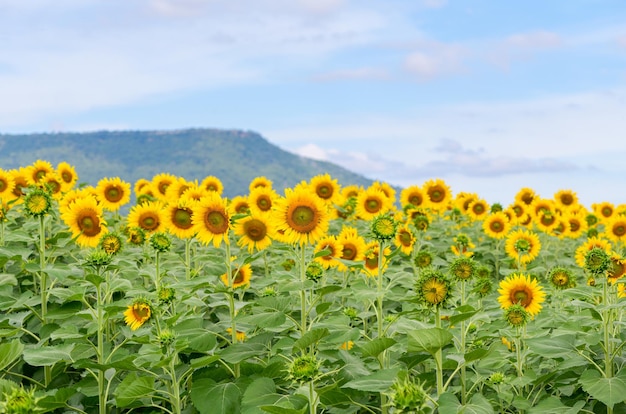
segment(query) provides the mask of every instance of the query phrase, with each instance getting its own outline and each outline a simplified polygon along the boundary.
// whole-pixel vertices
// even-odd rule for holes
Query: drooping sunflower
[[[219,247],[223,241],[229,245],[230,216],[227,206],[227,200],[222,198],[217,192],[210,192],[197,203],[192,206],[193,212],[192,218],[193,228],[196,233],[196,237],[204,244],[213,243],[214,247]]]
[[[506,309],[515,304],[521,305],[529,314],[532,317],[536,316],[542,309],[542,304],[545,299],[545,293],[537,280],[532,278],[528,274],[515,273],[508,276],[500,282],[498,291],[500,295],[498,299],[502,309]]]
[[[152,177],[151,183],[154,189],[154,196],[159,199],[165,201],[166,199],[166,194],[168,187],[177,181],[177,177],[171,174],[167,173],[161,173],[156,175]]]
[[[70,191],[78,180],[78,176],[73,166],[66,162],[60,162],[57,166],[56,170],[61,180],[62,192]]]
[[[339,261],[336,259],[340,257],[343,250],[343,246],[336,236],[332,235],[328,235],[321,238],[316,244],[314,251],[315,256],[314,260],[322,265],[326,269],[339,266]],[[319,253],[324,251],[328,251],[328,253],[324,254]]]
[[[260,214],[270,214],[275,202],[279,199],[278,195],[273,189],[265,187],[258,187],[250,192],[248,196],[248,201],[250,212],[257,215]]]
[[[483,230],[487,236],[496,239],[503,239],[507,235],[511,228],[511,224],[508,217],[505,212],[500,211],[488,215],[483,222],[482,226]]]
[[[595,247],[603,249],[608,255],[612,255],[612,247],[609,241],[599,237],[591,237],[579,246],[576,250],[574,255],[576,263],[579,267],[584,268],[585,266],[585,255]]]
[[[422,187],[428,198],[430,208],[435,211],[442,212],[446,210],[452,199],[452,195],[450,187],[441,179],[436,179],[434,180],[430,180],[424,183]]]
[[[537,257],[541,249],[541,244],[538,236],[533,232],[528,230],[521,229],[510,232],[506,239],[505,246],[505,250],[509,257],[519,261],[522,265],[528,264]]]
[[[624,216],[616,215],[605,223],[604,233],[603,233],[605,237],[617,243],[622,241],[622,243],[626,242],[626,217]]]
[[[317,197],[306,191],[296,191],[289,188],[285,190],[285,197],[277,199],[275,203],[275,210],[271,216],[273,226],[280,235],[282,240],[290,244],[313,244],[326,235],[329,225],[329,214],[327,206]]]
[[[123,181],[118,177],[112,178],[103,178],[97,183],[96,192],[98,199],[105,210],[114,211],[118,211],[120,207],[126,204],[130,201],[131,189],[130,183]]]
[[[184,201],[175,202],[170,204],[164,208],[163,217],[166,230],[171,234],[181,239],[191,239],[195,234],[193,227],[192,216],[193,218],[193,210],[190,202]]]
[[[420,277],[416,283],[415,290],[418,300],[427,306],[432,307],[443,307],[452,295],[451,283],[442,272],[429,268],[425,268],[422,272]]]
[[[252,274],[252,270],[251,265],[249,263],[239,266],[232,266],[231,272],[232,288],[236,289],[243,286],[249,286]],[[225,286],[229,286],[229,279],[227,273],[223,273],[220,277]]]
[[[375,240],[366,244],[365,252],[364,267],[360,270],[370,277],[375,277],[379,275],[379,269],[378,265],[380,253],[380,243]],[[391,254],[391,249],[385,246],[383,259],[382,263],[382,267],[383,273],[388,266],[388,260],[385,258]]]
[[[214,192],[221,196],[223,192],[224,187],[220,179],[214,176],[206,176],[202,181],[199,186],[201,188],[209,192]]]
[[[467,213],[470,218],[475,221],[482,220],[487,217],[490,211],[488,203],[483,199],[476,199],[471,202],[468,206]]]
[[[392,206],[390,200],[381,189],[369,186],[366,190],[359,193],[356,200],[355,212],[358,217],[364,220],[371,220],[381,214],[388,212]]]
[[[61,213],[61,217],[72,233],[73,237],[77,237],[76,241],[80,246],[87,247],[97,247],[102,236],[108,232],[105,221],[103,218],[103,210],[94,197],[89,197],[79,198],[67,206],[67,209]]]
[[[522,187],[515,196],[515,200],[518,202],[525,204],[526,206],[530,206],[534,199],[538,197],[539,197],[533,189],[526,187]]]
[[[402,253],[407,255],[411,255],[413,249],[416,242],[416,238],[410,228],[408,222],[402,226],[398,228],[395,234],[394,241],[394,245],[401,249]]]
[[[339,258],[343,260],[348,260],[354,262],[362,262],[365,258],[366,243],[363,237],[360,236],[356,228],[348,226],[344,226],[337,238],[338,242],[343,246]],[[340,261],[337,267],[339,271],[344,271],[348,269],[347,265],[341,262]]]
[[[128,306],[127,310],[124,312],[125,322],[133,331],[139,329],[145,322],[149,320],[152,314],[152,309],[150,304],[146,299],[140,298],[135,300],[132,304]]]
[[[47,161],[43,160],[37,160],[31,165],[27,168],[28,173],[27,178],[30,184],[36,184],[43,179],[46,175],[55,171],[51,163]]]
[[[249,252],[251,253],[255,250],[260,251],[265,249],[271,245],[274,232],[270,221],[266,215],[249,215],[237,220],[233,226],[233,231],[236,236],[240,236],[237,241],[238,245],[243,247],[247,247]]]
[[[426,208],[428,199],[426,195],[421,187],[417,185],[412,185],[405,188],[401,191],[400,198],[401,206],[404,208],[410,207],[417,208]]]
[[[0,202],[7,202],[15,198],[13,192],[15,186],[15,182],[11,174],[7,171],[0,169]]]
[[[569,189],[563,189],[558,191],[554,194],[554,198],[557,204],[565,210],[569,211],[575,207],[578,203],[578,198],[577,194],[573,191]]]
[[[164,230],[165,225],[165,221],[163,217],[164,212],[164,208],[162,203],[158,201],[150,202],[150,201],[142,204],[138,204],[132,207],[131,208],[127,217],[128,227],[140,227],[149,234],[155,232]]]
[[[251,181],[249,185],[249,192],[252,192],[254,189],[259,188],[266,188],[271,189],[273,184],[271,180],[270,180],[264,176],[258,176],[251,180]]]

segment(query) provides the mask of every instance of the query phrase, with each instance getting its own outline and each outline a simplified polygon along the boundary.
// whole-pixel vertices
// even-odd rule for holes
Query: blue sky
[[[342,165],[351,170],[398,186],[419,185],[431,178],[443,178],[455,192],[475,192],[490,202],[510,203],[520,188],[530,186],[545,198],[562,189],[573,189],[585,205],[601,201],[626,203],[626,4],[623,0],[488,1],[484,0],[85,0],[0,0],[0,133],[118,129],[170,129],[201,127],[253,130],[285,150]]]

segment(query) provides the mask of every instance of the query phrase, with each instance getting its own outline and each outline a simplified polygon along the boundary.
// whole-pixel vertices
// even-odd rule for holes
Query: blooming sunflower
[[[545,293],[537,280],[532,278],[528,275],[519,273],[515,273],[510,275],[505,279],[500,282],[498,292],[500,295],[498,299],[502,309],[506,309],[515,304],[521,305],[529,314],[532,317],[536,316],[540,311],[545,298]]]
[[[551,211],[547,210],[541,210],[536,213],[533,217],[533,221],[539,230],[545,233],[550,234],[554,231],[557,226],[559,222],[559,216],[555,213]]]
[[[331,206],[338,203],[341,198],[340,186],[337,181],[337,179],[332,178],[327,172],[326,174],[318,175],[312,178],[308,184],[308,188],[313,192],[325,203]]]
[[[163,213],[164,224],[167,231],[171,234],[181,239],[189,239],[195,236],[192,219],[193,215],[193,210],[189,202],[185,201],[178,201],[180,202],[172,203],[165,207]]]
[[[380,252],[380,243],[375,240],[366,244],[364,256],[365,256],[363,269],[361,269],[367,276],[372,277],[376,277],[379,273],[378,264]],[[383,264],[382,262],[383,272],[387,268],[388,264],[386,257],[391,254],[391,250],[389,247],[385,247],[384,251]]]
[[[147,189],[151,187],[151,181],[148,180],[144,178],[139,178],[134,184],[133,191],[134,189],[135,194],[141,194]]]
[[[263,215],[250,215],[237,220],[233,226],[233,231],[235,235],[240,236],[237,242],[239,246],[246,247],[251,254],[255,249],[258,251],[263,250],[270,246],[272,242],[273,229],[268,218]]]
[[[46,175],[55,171],[53,167],[50,162],[43,160],[36,160],[31,166],[27,167],[28,174],[27,178],[30,184],[36,184],[43,179]]]
[[[224,187],[220,179],[214,176],[206,176],[202,181],[199,186],[201,188],[209,192],[214,192],[219,195],[222,195]]]
[[[538,197],[536,193],[533,189],[526,187],[522,187],[515,196],[515,199],[517,202],[525,204],[526,206],[530,206],[534,199]]]
[[[401,192],[400,197],[401,207],[406,208],[407,206],[415,208],[427,208],[427,197],[421,187],[417,185],[412,185],[405,188]]]
[[[281,233],[281,239],[288,243],[293,244],[297,243],[301,245],[315,243],[320,239],[326,235],[329,225],[329,214],[327,206],[317,197],[306,191],[297,191],[290,189],[286,189],[284,198],[277,199],[275,203],[275,212],[271,218],[273,226],[280,235]]]
[[[176,180],[167,187],[165,194],[168,203],[176,203],[180,199],[184,192],[193,187],[198,187],[197,182],[190,182],[182,177],[178,177]]]
[[[76,240],[77,244],[84,247],[96,247],[104,234],[108,232],[103,216],[102,206],[98,204],[95,198],[91,197],[77,198],[73,203],[72,203],[61,213],[61,217],[69,228]]]
[[[99,181],[96,187],[96,193],[99,200],[105,210],[114,211],[118,211],[120,207],[126,204],[130,201],[130,183],[123,181],[118,177],[112,178],[104,178]]]
[[[56,170],[61,182],[62,192],[66,192],[70,191],[78,180],[78,176],[73,166],[66,162],[60,162],[57,166]]]
[[[16,170],[10,170],[9,173],[13,179],[15,185],[12,191],[15,199],[19,199],[25,194],[23,190],[29,186],[28,172],[28,168],[22,167]]]
[[[394,245],[398,247],[402,252],[407,255],[411,255],[414,246],[416,241],[416,237],[415,236],[410,229],[408,222],[402,226],[403,227],[398,228],[395,234],[394,241]]]
[[[358,233],[357,229],[353,227],[344,226],[337,238],[337,239],[342,246],[342,250],[339,258],[343,260],[348,260],[354,262],[360,262],[365,259],[366,241]],[[340,262],[338,266],[338,271],[344,271],[348,268],[344,263]]]
[[[7,202],[13,199],[14,197],[13,191],[15,187],[15,181],[10,173],[7,171],[0,169],[0,202]]]
[[[521,229],[510,232],[508,236],[506,237],[505,248],[506,253],[512,258],[519,261],[522,265],[529,263],[537,257],[541,249],[541,245],[538,235],[531,231]]]
[[[158,201],[151,202],[149,201],[142,204],[137,204],[131,208],[127,217],[128,227],[139,227],[143,229],[148,233],[151,233],[163,230],[165,221],[163,217],[164,211],[163,204]]]
[[[376,181],[372,183],[371,188],[378,189],[380,189],[385,195],[389,200],[389,202],[393,205],[395,202],[395,195],[396,191],[391,185],[386,182],[384,182]]]
[[[424,183],[423,188],[428,198],[430,207],[435,211],[442,212],[446,210],[452,198],[452,194],[449,186],[442,179],[436,179],[434,180],[430,180]]]
[[[333,235],[328,235],[321,238],[316,244],[314,251],[314,260],[322,265],[326,269],[339,266],[339,262],[337,259],[341,254],[343,250],[343,244]],[[329,252],[325,254],[321,254],[325,251]]]
[[[610,284],[614,284],[618,280],[622,278],[626,273],[626,259],[620,255],[616,253],[612,253],[610,256],[610,260],[611,262],[607,273],[607,277]]]
[[[563,189],[558,191],[554,194],[554,198],[558,206],[562,207],[565,210],[569,210],[574,208],[578,203],[578,198],[577,194],[573,191],[569,189]]]
[[[509,219],[505,212],[500,211],[488,215],[483,222],[482,227],[486,235],[492,238],[497,239],[503,239],[507,235],[510,230],[511,226]]]
[[[626,241],[626,217],[624,216],[616,215],[605,223],[604,234],[605,237],[615,242],[622,242],[622,243]]]
[[[136,299],[133,304],[129,305],[127,309],[124,313],[125,318],[125,322],[133,331],[139,329],[145,322],[149,320],[152,314],[152,309],[149,303],[144,299]]]
[[[569,227],[567,234],[568,238],[577,239],[588,230],[588,225],[583,214],[581,213],[570,213],[565,214],[565,219]]]
[[[252,274],[251,264],[247,263],[240,266],[234,266],[231,270],[231,276],[233,290],[243,286],[249,286]],[[229,286],[229,279],[226,273],[223,273],[220,277],[225,286]]]
[[[595,247],[603,249],[608,255],[612,254],[612,247],[609,241],[599,237],[591,237],[582,244],[576,249],[574,254],[576,263],[579,267],[584,268],[585,266],[585,257],[587,253]]]
[[[378,215],[386,213],[392,206],[390,200],[381,189],[370,186],[366,190],[359,193],[356,200],[355,212],[360,219],[367,220],[372,220]]]
[[[593,211],[600,221],[604,223],[613,217],[615,213],[615,207],[613,203],[607,201],[599,203],[595,203],[591,206]]]
[[[195,185],[193,185],[184,191],[180,197],[178,201],[189,203],[189,205],[195,204],[201,200],[204,196],[209,195],[207,191]]]
[[[465,214],[467,214],[469,206],[472,202],[479,199],[479,197],[476,193],[459,192],[455,197],[452,204],[462,212]]]
[[[205,244],[213,243],[214,247],[219,247],[223,241],[229,245],[229,240],[228,233],[230,229],[230,215],[228,211],[226,199],[224,199],[216,192],[210,192],[197,203],[192,206],[193,213],[192,218],[193,227],[198,239]]]
[[[490,213],[489,204],[485,200],[481,199],[476,199],[469,203],[467,211],[468,216],[473,220],[477,221],[478,220],[482,220]]]
[[[231,215],[246,214],[250,214],[250,205],[248,199],[248,197],[244,196],[236,196],[229,200],[228,205],[229,211]]]
[[[167,173],[161,173],[156,175],[152,178],[151,183],[155,191],[153,195],[157,198],[164,201],[166,200],[166,194],[168,187],[177,181],[177,177],[171,174]]]
[[[273,189],[265,187],[258,187],[250,192],[248,196],[248,203],[251,213],[256,215],[261,214],[270,214],[275,202],[279,198],[277,194]]]
[[[251,181],[249,185],[249,190],[251,193],[254,189],[259,188],[266,188],[271,189],[273,184],[271,180],[270,180],[264,176],[258,176],[251,180]]]
[[[60,177],[56,172],[51,172],[53,173],[49,173],[39,181],[38,185],[40,185],[47,190],[54,199],[58,200],[63,196],[62,189],[62,181]]]

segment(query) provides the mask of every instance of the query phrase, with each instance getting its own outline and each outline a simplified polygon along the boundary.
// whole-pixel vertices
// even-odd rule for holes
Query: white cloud
[[[361,67],[361,68],[345,69],[336,70],[318,74],[311,78],[315,81],[320,81],[324,82],[329,81],[352,80],[386,80],[391,78],[391,77],[387,70],[381,68],[365,67]]]
[[[422,42],[421,48],[410,53],[406,58],[404,64],[404,69],[421,80],[428,80],[436,77],[460,72],[464,70],[462,60],[466,52],[461,46],[452,44],[446,44],[438,42]]]

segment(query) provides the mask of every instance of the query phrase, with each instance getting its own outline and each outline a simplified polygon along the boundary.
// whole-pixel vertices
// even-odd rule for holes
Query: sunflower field
[[[265,176],[250,181],[249,193],[226,199],[220,178],[208,175],[201,183],[164,173],[129,184],[118,177],[102,178],[96,186],[80,185],[74,167],[65,162],[55,166],[41,160],[16,170],[0,170],[0,413],[159,413],[292,414],[337,413],[626,413],[626,386],[623,277],[626,272],[626,206],[602,202],[581,206],[574,190],[562,190],[546,198],[524,187],[508,205],[490,204],[475,193],[453,192],[443,179],[434,179],[398,191],[382,181],[367,188],[340,184],[326,173],[279,192]]]

